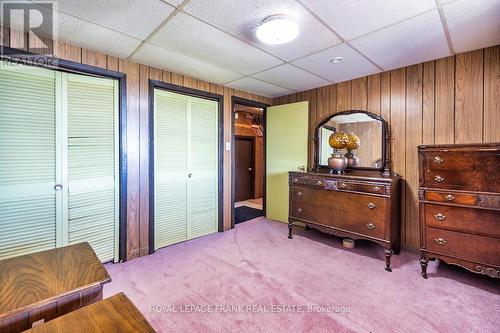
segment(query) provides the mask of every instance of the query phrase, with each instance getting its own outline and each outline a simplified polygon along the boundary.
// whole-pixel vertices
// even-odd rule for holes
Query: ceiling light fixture
[[[338,56],[333,58],[329,61],[334,64],[341,62],[343,59],[343,57]]]
[[[296,23],[295,23],[283,15],[273,15],[268,17],[267,17],[257,29],[256,34],[258,39],[264,43],[271,45],[278,45],[282,44],[287,43],[293,40],[298,36],[299,32],[299,28]]]

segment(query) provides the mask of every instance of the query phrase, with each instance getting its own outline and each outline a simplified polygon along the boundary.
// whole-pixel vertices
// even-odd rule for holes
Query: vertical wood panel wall
[[[351,109],[363,109],[380,115],[390,123],[391,139],[392,169],[404,178],[401,202],[402,206],[402,239],[404,244],[410,247],[419,247],[417,192],[418,184],[417,145],[425,144],[500,142],[500,46],[494,46],[449,57],[352,80],[286,96],[275,98],[274,105],[308,100],[310,104],[309,165],[313,166],[314,146],[313,130],[321,120],[330,114]]]
[[[148,99],[149,79],[159,80],[165,82],[218,94],[224,95],[224,141],[231,141],[231,95],[268,104],[272,104],[272,99],[246,92],[199,80],[186,76],[133,62],[61,42],[44,41],[53,47],[54,55],[59,58],[85,64],[122,72],[127,74],[127,159],[128,163],[127,208],[127,258],[131,259],[148,254],[149,246],[149,169],[148,140],[149,136],[148,117],[149,110]],[[223,204],[224,230],[231,229],[231,184],[230,151],[224,151],[224,158],[223,183],[224,191]],[[29,50],[29,36],[23,36],[13,29],[4,29],[4,34],[0,35],[0,43],[5,46],[20,49]]]

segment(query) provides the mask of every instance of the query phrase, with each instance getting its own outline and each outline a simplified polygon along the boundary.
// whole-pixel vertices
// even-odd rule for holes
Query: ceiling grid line
[[[90,20],[79,16],[72,13],[67,12],[58,8],[55,11],[75,18],[82,21],[111,31],[137,40],[141,40],[141,39],[135,36],[129,34],[120,30],[117,30],[113,28]],[[50,8],[48,4],[47,3],[39,2],[34,1],[36,0],[31,0],[33,4],[37,4],[38,5],[46,8]],[[51,37],[49,36],[43,36],[46,37]],[[172,7],[174,6],[169,5]]]
[[[191,0],[184,0],[179,6],[175,7],[174,6],[175,10],[167,16],[167,18],[160,23],[147,38],[142,41],[139,45],[127,58],[127,60],[131,59],[145,44],[153,38],[155,34],[156,34],[173,18],[180,12],[181,12],[183,7],[188,4]],[[162,1],[160,2],[164,3],[166,2]]]
[[[302,1],[300,0],[294,0],[298,3],[309,12],[321,23],[328,29],[337,36],[340,40],[360,54],[363,57],[379,69],[379,70],[384,71],[384,69],[375,62],[355,48],[334,29],[322,19]]]
[[[454,55],[455,51],[452,43],[450,34],[447,22],[445,16],[443,8],[443,6],[436,0],[436,5],[437,5],[440,18],[445,35],[449,50],[452,55]]]

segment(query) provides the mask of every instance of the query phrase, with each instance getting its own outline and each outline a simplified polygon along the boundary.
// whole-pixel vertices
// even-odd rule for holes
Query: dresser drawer
[[[342,211],[319,206],[303,202],[293,202],[290,206],[289,216],[296,219],[308,221],[326,226],[340,229],[376,238],[383,239],[385,238],[385,224],[384,220],[377,219],[373,219],[366,215],[354,213],[347,213]]]
[[[455,190],[476,190],[478,186],[478,177],[481,177],[481,173],[476,172],[472,171],[460,171],[430,170],[425,171],[425,187],[436,188]]]
[[[315,205],[303,202],[291,202],[289,208],[289,215],[290,217],[309,221],[318,223],[323,224],[328,220],[329,215],[327,210],[323,207],[319,207]]]
[[[457,231],[496,237],[500,239],[500,212],[498,211],[483,210],[479,209],[458,207],[430,204],[425,204],[425,222],[426,226],[435,228],[450,229]]]
[[[363,184],[345,181],[338,181],[336,185],[336,189],[340,190],[362,192],[380,194],[385,194],[385,185],[383,184]],[[330,182],[331,181],[327,180],[327,188],[331,188]]]
[[[296,202],[313,204],[317,206],[345,212],[352,212],[366,215],[372,219],[385,219],[386,205],[387,198],[377,196],[342,192],[310,188],[299,186],[291,186],[291,201]]]
[[[425,200],[430,201],[442,203],[448,203],[453,204],[464,205],[475,206],[477,203],[477,196],[474,194],[468,194],[449,192],[427,191],[425,193]]]
[[[427,227],[426,230],[426,248],[427,250],[455,257],[489,264],[497,266],[500,266],[500,239],[496,238],[475,235]]]
[[[465,152],[452,152],[441,151],[437,152],[424,152],[424,164],[425,170],[438,171],[456,171],[473,170],[481,167],[481,158],[478,159],[478,154]]]
[[[312,186],[320,188],[324,188],[325,184],[325,180],[323,178],[319,177],[312,176],[307,174],[296,174],[294,175],[290,175],[289,180],[289,184],[292,185],[303,185]]]

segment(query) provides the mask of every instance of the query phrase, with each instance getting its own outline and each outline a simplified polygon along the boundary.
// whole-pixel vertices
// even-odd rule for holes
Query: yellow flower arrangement
[[[360,140],[358,136],[353,133],[352,133],[348,135],[348,142],[346,146],[346,149],[350,151],[356,150],[360,145]]]
[[[349,139],[348,135],[343,132],[339,131],[330,135],[329,139],[329,143],[332,148],[339,150],[344,149],[348,143]]]

